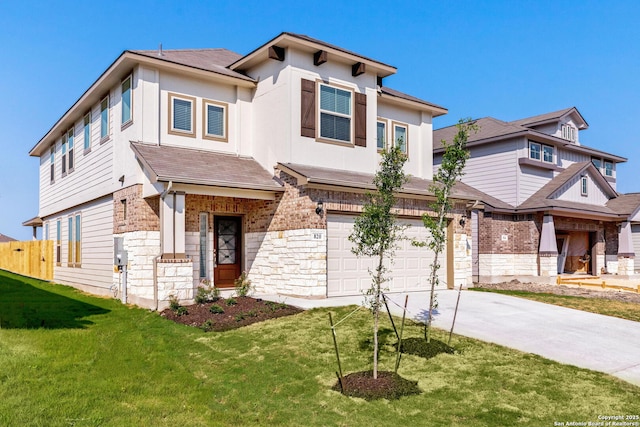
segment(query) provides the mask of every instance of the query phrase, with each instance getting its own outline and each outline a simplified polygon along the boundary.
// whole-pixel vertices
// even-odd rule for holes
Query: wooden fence
[[[34,240],[36,241],[15,241],[4,243],[0,243],[0,268],[15,273],[44,280],[53,280],[53,268],[54,262],[53,241]]]

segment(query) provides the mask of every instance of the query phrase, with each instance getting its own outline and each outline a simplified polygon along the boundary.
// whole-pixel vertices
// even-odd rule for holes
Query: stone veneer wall
[[[175,296],[182,302],[192,303],[194,296],[194,290],[192,278],[193,268],[192,261],[188,259],[160,259],[157,263],[158,306],[160,311],[169,306],[169,297]]]
[[[135,304],[147,308],[152,308],[154,293],[154,259],[160,256],[160,231],[135,231],[126,233],[114,234],[114,237],[123,237],[124,249],[128,254],[128,259],[127,300]],[[118,297],[121,293],[120,285],[122,278],[120,272],[114,272],[113,277],[114,286],[118,289]]]
[[[245,243],[247,258],[246,269],[255,285],[255,290],[260,293],[290,295],[306,297],[325,297],[327,292],[327,242],[325,229],[300,229],[298,230],[274,231],[255,233],[246,233],[245,238]]]

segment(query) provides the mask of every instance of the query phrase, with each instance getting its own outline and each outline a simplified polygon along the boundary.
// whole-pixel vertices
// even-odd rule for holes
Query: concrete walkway
[[[454,333],[498,344],[567,364],[607,373],[640,386],[640,323],[493,293],[462,290]],[[311,300],[299,298],[274,296],[260,296],[266,299],[283,302],[304,308],[361,305],[364,297],[358,296]],[[450,330],[457,297],[457,291],[443,290],[437,292],[439,307],[434,316],[434,325],[440,329]],[[408,315],[412,318],[421,320],[425,318],[428,307],[428,292],[415,292],[409,294]],[[389,294],[390,299],[397,304],[389,304],[393,314],[401,315],[405,294]]]

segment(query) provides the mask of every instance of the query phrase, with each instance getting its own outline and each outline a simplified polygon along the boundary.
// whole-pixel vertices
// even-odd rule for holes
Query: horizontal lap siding
[[[108,288],[112,285],[113,275],[112,271],[113,265],[113,202],[111,197],[106,197],[101,199],[78,207],[72,211],[64,212],[60,217],[62,221],[62,266],[54,268],[54,280],[61,283],[78,284],[102,288]],[[68,251],[68,217],[71,212],[81,214],[81,229],[82,237],[81,241],[82,253],[81,267],[67,267]],[[55,239],[56,217],[51,217],[51,238]]]

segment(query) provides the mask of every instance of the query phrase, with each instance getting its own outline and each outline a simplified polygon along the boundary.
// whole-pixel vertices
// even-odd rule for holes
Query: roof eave
[[[183,184],[200,185],[212,187],[230,188],[235,189],[254,190],[276,192],[284,192],[284,188],[277,186],[274,182],[274,186],[262,185],[258,184],[230,182],[213,180],[185,178],[177,176],[157,176],[157,182],[172,182],[175,184]]]
[[[388,94],[384,93],[380,93],[379,96],[386,101],[395,104],[399,105],[406,106],[424,111],[431,113],[432,117],[436,117],[444,115],[448,113],[448,109],[426,103],[422,103],[402,98]]]
[[[298,37],[294,34],[283,32],[230,65],[228,68],[235,71],[250,68],[266,59],[268,50],[271,46],[288,47],[295,45],[305,47],[311,51],[323,50],[330,54],[334,55],[357,62],[361,62],[365,64],[368,70],[373,70],[379,77],[385,77],[397,73],[397,68],[363,56],[321,43],[315,42]]]

